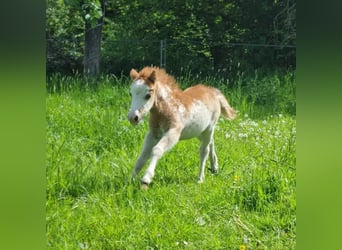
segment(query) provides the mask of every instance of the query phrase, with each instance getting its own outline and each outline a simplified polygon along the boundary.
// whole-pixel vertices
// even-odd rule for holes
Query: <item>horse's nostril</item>
[[[138,116],[135,116],[134,119],[136,123],[138,120]]]

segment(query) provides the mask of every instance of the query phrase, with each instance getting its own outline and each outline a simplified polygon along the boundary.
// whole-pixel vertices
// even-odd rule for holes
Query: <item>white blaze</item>
[[[150,88],[146,85],[144,80],[140,79],[135,81],[131,84],[130,94],[131,93],[132,98],[131,107],[129,112],[128,117],[130,121],[133,121],[135,117],[138,117],[136,122],[139,122],[153,106],[153,98],[146,99],[146,95],[151,94],[150,92]]]

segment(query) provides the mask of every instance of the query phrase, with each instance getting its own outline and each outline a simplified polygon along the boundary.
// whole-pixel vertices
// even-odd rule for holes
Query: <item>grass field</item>
[[[202,82],[221,88],[233,107],[239,111],[238,119],[231,121],[220,119],[215,132],[215,143],[220,169],[219,174],[213,175],[207,170],[204,184],[196,184],[199,167],[199,142],[195,139],[180,142],[159,161],[152,186],[146,191],[139,190],[139,182],[131,184],[131,170],[140,152],[148,125],[147,119],[140,126],[132,127],[126,118],[130,103],[128,88],[129,81],[125,78],[104,77],[94,86],[82,82],[81,77],[54,76],[48,79],[46,105],[47,135],[46,162],[46,229],[48,249],[294,249],[296,244],[296,158],[295,81],[292,73],[267,76],[242,77],[234,84],[209,77]],[[196,76],[187,76],[179,79],[183,87],[193,84]]]

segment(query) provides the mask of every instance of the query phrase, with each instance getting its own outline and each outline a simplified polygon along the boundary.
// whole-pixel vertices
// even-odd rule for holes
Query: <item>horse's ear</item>
[[[148,76],[148,80],[152,82],[153,84],[155,82],[156,78],[156,74],[154,70],[153,70],[149,77]]]
[[[131,69],[130,74],[131,79],[134,80],[140,75],[138,73],[135,69]]]

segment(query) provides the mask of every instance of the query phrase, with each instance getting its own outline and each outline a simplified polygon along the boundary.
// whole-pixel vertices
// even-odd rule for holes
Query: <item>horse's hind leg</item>
[[[209,144],[207,142],[203,141],[202,142],[200,149],[200,171],[198,177],[198,183],[202,183],[204,180],[204,173],[205,163],[207,159],[209,152]]]
[[[210,150],[209,154],[210,158],[211,168],[211,172],[214,173],[218,173],[219,168],[218,165],[217,157],[215,152],[214,141],[214,140],[213,137],[209,146]]]
[[[200,153],[200,169],[198,177],[198,183],[202,183],[204,180],[204,174],[205,164],[209,154],[209,151],[211,154],[211,148],[213,131],[209,130],[208,130],[204,132],[199,139],[201,140]]]

